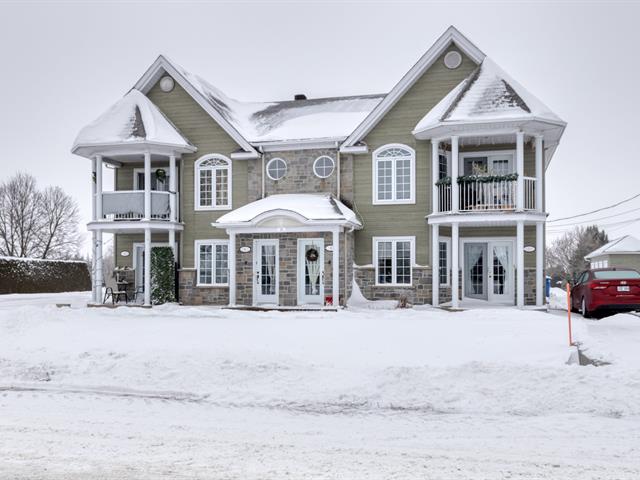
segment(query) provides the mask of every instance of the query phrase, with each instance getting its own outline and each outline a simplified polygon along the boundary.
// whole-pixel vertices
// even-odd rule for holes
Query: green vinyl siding
[[[212,227],[211,223],[230,210],[194,211],[194,162],[202,156],[215,153],[230,157],[231,153],[239,149],[238,145],[192,98],[189,94],[176,83],[175,88],[169,93],[162,92],[157,84],[146,94],[163,112],[188,140],[198,148],[197,152],[182,156],[180,192],[181,217],[184,227],[181,257],[181,267],[194,268],[194,242],[198,239],[220,239],[227,238],[226,231]],[[235,209],[247,203],[247,160],[237,160],[232,162],[232,208]]]
[[[113,249],[115,257],[115,263],[117,267],[133,267],[133,258],[134,254],[133,247],[133,243],[144,243],[144,234],[140,233],[141,234],[114,234],[113,241],[114,248]],[[168,233],[153,233],[151,237],[151,243],[168,243]],[[127,256],[122,256],[122,252],[126,252],[130,254]]]
[[[353,156],[354,168],[354,197],[358,212],[363,220],[363,229],[356,232],[355,263],[362,265],[372,263],[372,236],[416,236],[416,262],[421,265],[430,265],[430,242],[427,223],[425,216],[431,212],[431,141],[417,141],[411,133],[415,126],[429,110],[475,69],[477,65],[461,52],[463,59],[460,67],[453,70],[446,68],[443,63],[444,55],[449,51],[458,49],[452,45],[421,77],[380,121],[364,139],[369,148],[370,154]],[[415,150],[416,154],[415,204],[393,205],[373,205],[372,172],[372,154],[377,148],[390,143],[406,144]]]

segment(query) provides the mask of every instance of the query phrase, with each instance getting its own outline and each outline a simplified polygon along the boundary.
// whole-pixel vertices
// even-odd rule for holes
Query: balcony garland
[[[511,173],[513,174],[499,175],[471,175],[461,176],[457,177],[457,184],[474,183],[485,183],[498,182],[502,181],[509,182],[516,181],[518,177],[518,173]],[[439,186],[442,185],[451,185],[451,177],[447,176],[435,182],[435,185]]]

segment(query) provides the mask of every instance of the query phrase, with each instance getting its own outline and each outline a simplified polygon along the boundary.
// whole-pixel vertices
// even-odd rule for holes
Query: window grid
[[[285,176],[287,169],[287,164],[283,159],[279,158],[272,158],[268,163],[266,167],[267,174],[272,180],[276,181],[281,179]]]
[[[408,239],[381,239],[375,241],[376,260],[375,260],[377,269],[376,276],[377,285],[411,285],[412,267],[411,268],[412,259],[412,241]]]
[[[447,242],[439,242],[439,281],[440,285],[447,285],[449,282],[448,275],[449,277],[448,266],[448,247]]]
[[[396,201],[403,202],[411,201],[413,196],[413,170],[414,154],[409,148],[395,147],[388,147],[374,154],[375,161],[376,185],[375,199],[379,202],[392,202]]]
[[[220,241],[196,241],[198,258],[197,271],[198,285],[228,285],[228,244]]]
[[[203,159],[196,163],[196,167],[198,183],[198,190],[197,207],[206,208],[230,207],[230,162],[222,158],[214,157]]]
[[[316,159],[313,166],[314,173],[317,177],[322,178],[328,178],[333,172],[335,167],[335,163],[332,157],[326,156],[321,156]]]

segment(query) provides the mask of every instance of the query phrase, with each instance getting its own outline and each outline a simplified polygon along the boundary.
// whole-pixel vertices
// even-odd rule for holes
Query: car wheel
[[[580,312],[584,318],[591,318],[591,315],[589,311],[587,310],[585,298],[583,297],[581,301],[581,308]]]

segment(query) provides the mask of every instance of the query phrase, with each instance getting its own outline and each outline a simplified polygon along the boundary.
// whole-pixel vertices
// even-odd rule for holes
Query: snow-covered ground
[[[640,474],[640,361],[632,345],[640,342],[640,318],[624,314],[594,323],[575,317],[575,335],[612,365],[602,367],[567,365],[572,350],[567,346],[565,316],[511,309],[482,310],[453,313],[434,309],[272,313],[231,311],[211,308],[166,306],[151,309],[88,309],[81,306],[87,294],[0,296],[0,478],[205,478],[209,479],[362,478],[498,479],[503,478],[638,478]],[[71,303],[73,308],[56,308],[53,303]]]

